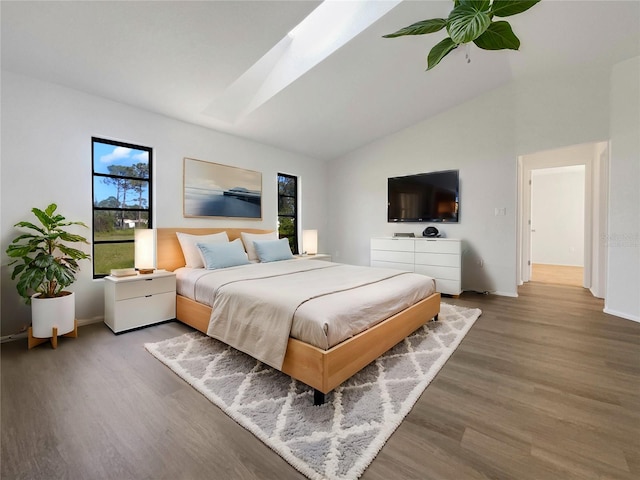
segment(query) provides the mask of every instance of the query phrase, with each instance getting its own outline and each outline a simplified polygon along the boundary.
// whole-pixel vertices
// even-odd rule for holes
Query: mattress
[[[336,284],[344,282],[340,276],[351,272],[358,273],[360,269],[375,273],[384,273],[385,278],[379,281],[373,281],[360,286],[317,296],[304,301],[296,308],[291,325],[290,336],[304,342],[326,350],[407,308],[435,292],[435,282],[432,278],[418,274],[396,270],[349,266],[316,260],[295,259],[271,264],[252,264],[216,270],[196,269],[183,267],[176,270],[178,294],[209,306],[213,307],[216,296],[216,291],[220,286],[246,279],[276,277],[294,272],[299,276],[303,270],[325,269],[329,273],[336,275]]]

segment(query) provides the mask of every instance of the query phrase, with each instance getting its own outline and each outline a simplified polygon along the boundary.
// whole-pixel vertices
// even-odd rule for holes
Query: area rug
[[[442,303],[438,322],[429,322],[332,392],[326,395],[326,403],[321,406],[313,406],[313,389],[210,337],[194,332],[156,343],[145,344],[146,349],[241,425],[251,432],[298,470],[310,479],[352,480],[360,477],[391,435],[409,412],[422,393],[462,340],[481,313],[480,309],[470,309]]]

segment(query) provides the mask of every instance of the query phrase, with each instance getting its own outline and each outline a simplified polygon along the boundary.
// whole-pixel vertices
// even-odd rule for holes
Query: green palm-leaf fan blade
[[[457,4],[463,5],[470,6],[476,9],[477,10],[487,10],[490,8],[491,2],[490,0],[461,0]],[[457,5],[454,4],[454,9]]]
[[[383,38],[392,38],[409,35],[419,35],[433,33],[443,29],[446,25],[446,19],[441,19],[437,18],[437,19],[424,20],[405,27],[391,34],[383,35]]]
[[[539,2],[541,0],[494,0],[490,11],[497,17],[505,17],[515,15],[523,12],[529,9]]]
[[[486,31],[481,36],[474,40],[474,43],[480,48],[487,50],[496,50],[507,49],[518,50],[520,46],[520,41],[513,31],[509,23],[505,21],[498,21],[490,24]]]
[[[475,5],[462,3],[452,10],[447,21],[447,30],[451,39],[457,44],[467,43],[472,41],[477,38],[485,32],[491,22],[491,18],[488,14],[489,10],[478,10]]]
[[[436,66],[444,57],[457,47],[457,44],[454,43],[452,39],[447,37],[432,48],[428,55],[427,60],[428,67],[427,70],[429,70]]]

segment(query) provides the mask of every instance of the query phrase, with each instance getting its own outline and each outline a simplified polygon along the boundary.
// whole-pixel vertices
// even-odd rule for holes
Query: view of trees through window
[[[94,277],[109,275],[111,269],[134,267],[134,229],[139,228],[152,228],[151,201],[151,185],[152,153],[151,148],[92,137],[93,192],[93,249]]]
[[[298,254],[298,220],[297,195],[298,191],[297,184],[297,177],[290,175],[279,173],[278,176],[278,230],[280,238],[288,238],[291,249],[294,254]]]

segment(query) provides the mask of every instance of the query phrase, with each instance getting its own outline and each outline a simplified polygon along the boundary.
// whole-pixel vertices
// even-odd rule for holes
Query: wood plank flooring
[[[602,313],[603,304],[581,288],[531,283],[521,287],[519,299],[467,293],[446,302],[483,309],[482,316],[363,475],[363,480],[412,479],[563,479],[640,479],[640,324]],[[163,340],[191,330],[182,324],[172,322],[116,336],[103,323],[80,327],[78,339],[61,338],[56,351],[45,344],[27,352],[26,340],[1,345],[1,479],[303,479],[302,475],[144,350],[143,343]]]
[[[575,266],[542,264],[541,264],[532,264],[531,273],[531,281],[545,283],[565,285],[582,286],[583,284],[583,277],[584,267]]]

